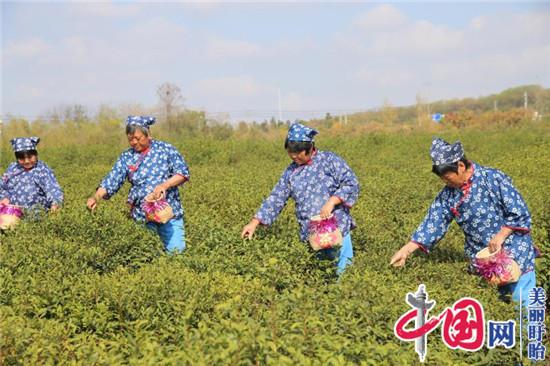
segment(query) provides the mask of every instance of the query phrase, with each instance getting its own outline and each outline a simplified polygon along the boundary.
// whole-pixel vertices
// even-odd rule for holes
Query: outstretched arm
[[[418,244],[412,241],[410,241],[406,244],[399,250],[393,255],[390,261],[390,265],[392,265],[395,267],[401,267],[403,266],[410,255],[419,248]]]
[[[390,260],[390,264],[399,267],[403,266],[410,255],[419,248],[428,253],[445,235],[452,220],[452,214],[446,202],[445,189],[437,195],[432,203],[429,210],[424,219],[412,236],[411,240],[395,253]]]
[[[102,199],[107,199],[116,193],[123,185],[128,173],[127,165],[124,161],[123,155],[121,155],[116,162],[112,169],[108,174],[101,182],[94,195],[87,200],[87,205],[88,209],[93,210],[97,207],[97,203]]]
[[[258,224],[270,225],[274,222],[286,204],[291,192],[288,180],[288,171],[285,171],[268,197],[264,201],[254,217],[243,229],[241,235],[242,238],[252,238]]]

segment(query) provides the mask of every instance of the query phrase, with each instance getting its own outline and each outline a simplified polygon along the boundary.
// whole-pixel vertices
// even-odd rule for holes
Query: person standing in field
[[[289,198],[294,198],[296,205],[296,215],[300,228],[300,239],[304,242],[308,240],[308,226],[312,217],[319,214],[322,219],[334,215],[343,237],[343,242],[341,248],[322,249],[318,253],[319,258],[335,260],[337,265],[337,273],[342,273],[353,257],[353,251],[350,231],[356,226],[350,213],[350,209],[358,199],[359,189],[359,182],[353,171],[342,158],[332,152],[316,150],[314,137],[318,132],[299,123],[295,123],[290,126],[284,146],[292,162],[285,170],[269,196],[265,199],[253,218],[242,230],[241,237],[251,239],[258,225],[271,225],[279,215]]]
[[[126,123],[126,133],[130,147],[121,154],[112,169],[102,181],[93,196],[87,200],[87,209],[94,210],[100,200],[109,198],[121,188],[127,178],[131,185],[127,200],[132,218],[137,222],[146,222],[146,213],[144,207],[146,196],[158,199],[165,199],[173,211],[173,217],[165,223],[150,221],[145,224],[147,228],[156,232],[160,237],[165,247],[168,252],[182,252],[185,248],[184,214],[179,194],[178,187],[189,180],[190,174],[183,156],[172,145],[152,138],[149,127],[157,121],[154,117],[146,116],[128,116]]]
[[[64,197],[63,192],[51,168],[44,162],[38,159],[37,146],[41,139],[37,137],[25,137],[21,138],[15,138],[10,141],[17,161],[11,164],[3,175],[0,184],[0,205],[14,205],[19,206],[27,210],[36,209],[44,209],[51,212],[59,210],[63,202]]]
[[[433,163],[432,172],[439,176],[446,185],[433,201],[425,218],[413,234],[411,240],[392,256],[390,264],[398,267],[403,266],[410,255],[418,249],[428,252],[442,239],[453,218],[465,233],[465,255],[475,263],[476,254],[487,246],[492,253],[504,249],[519,266],[521,273],[519,280],[499,287],[501,295],[512,294],[513,301],[520,302],[520,289],[524,305],[528,298],[528,291],[536,286],[535,267],[535,260],[536,251],[530,235],[531,225],[531,217],[526,203],[512,183],[511,179],[501,171],[476,164],[466,158],[462,144],[458,141],[451,145],[438,137],[432,141],[430,155]]]

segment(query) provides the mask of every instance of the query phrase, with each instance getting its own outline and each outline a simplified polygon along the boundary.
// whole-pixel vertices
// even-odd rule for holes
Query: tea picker
[[[0,182],[0,230],[6,230],[15,227],[23,217],[24,211],[35,210],[57,211],[63,202],[63,192],[51,168],[44,162],[38,159],[37,146],[41,139],[37,137],[21,137],[10,140],[17,161],[12,163],[4,173]]]
[[[439,176],[445,185],[432,203],[424,219],[413,234],[411,240],[393,255],[389,263],[395,266],[403,266],[410,254],[419,249],[429,253],[444,236],[453,220],[461,227],[465,236],[465,254],[470,259],[472,268],[491,283],[498,286],[500,294],[511,294],[514,301],[520,302],[520,289],[525,294],[536,285],[535,268],[536,251],[530,234],[531,226],[531,216],[523,198],[514,186],[510,178],[499,170],[479,165],[467,159],[461,142],[450,144],[438,137],[432,141],[430,156],[433,164],[432,172]],[[527,299],[521,301],[526,305]]]
[[[337,267],[337,273],[341,274],[354,257],[351,239],[351,232],[356,226],[350,212],[351,208],[357,200],[359,192],[359,182],[353,171],[341,157],[332,152],[316,150],[314,136],[319,132],[300,123],[295,123],[290,126],[284,147],[292,162],[284,171],[278,182],[249,223],[243,227],[241,237],[251,239],[258,225],[272,225],[290,198],[295,199],[296,217],[300,227],[300,240],[309,243],[319,259],[334,260]]]
[[[112,169],[102,181],[92,197],[87,200],[87,208],[93,211],[101,200],[110,198],[120,189],[127,179],[131,185],[127,201],[132,218],[137,222],[145,224],[147,228],[158,234],[168,252],[182,252],[185,248],[184,214],[179,192],[177,187],[189,180],[189,169],[183,157],[175,147],[165,142],[153,139],[149,129],[156,121],[155,117],[145,116],[128,116],[126,123],[126,133],[130,147],[120,155]]]

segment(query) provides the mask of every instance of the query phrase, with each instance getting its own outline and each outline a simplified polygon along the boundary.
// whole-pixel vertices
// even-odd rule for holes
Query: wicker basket
[[[157,223],[164,224],[174,217],[173,211],[171,207],[167,201],[162,197],[158,199],[153,199],[152,194],[148,194],[145,198],[143,205],[147,221]]]
[[[517,282],[521,274],[521,271],[517,262],[511,258],[507,252],[502,249],[499,251],[491,253],[488,247],[478,252],[473,265],[478,268],[478,270],[483,277],[492,284],[495,284],[501,286],[511,283]]]
[[[20,221],[23,214],[23,209],[21,206],[13,205],[0,205],[0,230],[4,230],[13,229]]]
[[[332,215],[325,219],[322,219],[318,214],[310,219],[309,228],[309,243],[313,250],[318,251],[324,249],[328,249],[341,246],[343,239],[341,232],[338,228],[336,222],[336,218]]]

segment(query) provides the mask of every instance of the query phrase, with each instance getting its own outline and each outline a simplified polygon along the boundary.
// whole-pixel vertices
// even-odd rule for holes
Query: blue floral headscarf
[[[318,134],[318,131],[297,122],[294,122],[290,127],[288,131],[287,138],[288,141],[303,142],[313,142],[315,134]]]
[[[439,166],[438,165],[455,163],[461,159],[464,155],[464,151],[463,146],[460,141],[457,141],[451,145],[443,139],[437,137],[433,139],[430,150],[430,155],[433,165]]]
[[[136,125],[147,129],[156,122],[156,118],[151,116],[128,116],[126,122],[127,125]]]
[[[36,137],[25,137],[21,138],[15,138],[11,140],[10,141],[14,152],[19,152],[23,151],[36,150],[36,147],[40,140],[40,138]]]

